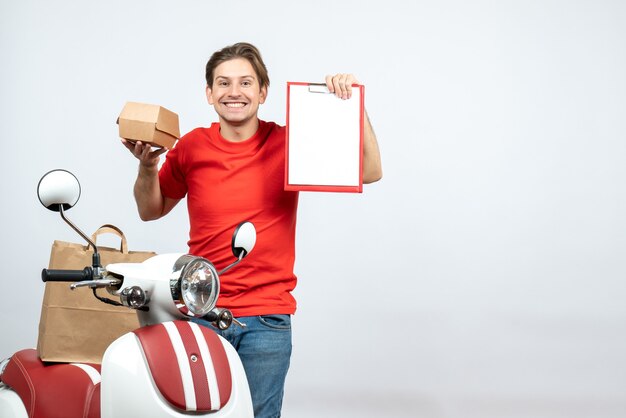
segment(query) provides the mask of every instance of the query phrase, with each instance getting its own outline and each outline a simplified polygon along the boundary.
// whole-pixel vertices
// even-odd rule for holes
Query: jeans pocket
[[[261,324],[265,326],[269,327],[273,329],[284,330],[291,330],[291,316],[283,314],[272,314],[270,315],[262,315],[258,317]]]

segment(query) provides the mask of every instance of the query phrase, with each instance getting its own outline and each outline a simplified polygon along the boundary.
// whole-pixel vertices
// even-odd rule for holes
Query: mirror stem
[[[237,265],[243,258],[245,256],[245,252],[243,250],[240,254],[238,259],[233,263],[229,265],[219,272],[218,275],[220,276],[224,273],[229,270],[233,267]]]
[[[86,235],[67,218],[64,213],[63,205],[59,205],[59,211],[62,218],[68,225],[78,233],[81,237],[87,241],[90,246],[94,249],[94,255],[98,254],[97,248],[96,246],[87,235]]]

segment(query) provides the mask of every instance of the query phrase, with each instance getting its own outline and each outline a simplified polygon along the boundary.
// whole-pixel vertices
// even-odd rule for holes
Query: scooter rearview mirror
[[[77,178],[71,172],[61,169],[55,169],[45,174],[40,180],[37,188],[37,192],[39,199],[43,206],[52,211],[59,212],[63,220],[81,236],[94,249],[93,262],[93,268],[101,268],[99,255],[96,246],[88,236],[77,227],[66,217],[64,212],[72,207],[78,202],[81,192],[80,184]]]
[[[241,259],[250,253],[254,247],[256,242],[256,230],[253,224],[249,221],[245,221],[238,225],[233,235],[231,246],[234,256]]]
[[[79,199],[81,192],[79,181],[73,174],[68,171],[60,169],[56,169],[45,174],[40,180],[37,188],[37,192],[39,199],[43,206],[50,210],[58,212],[63,210],[67,210],[75,205]]]
[[[246,221],[239,224],[235,230],[232,237],[231,246],[232,251],[237,260],[220,271],[217,275],[221,275],[236,265],[246,256],[251,252],[256,242],[256,230],[253,224],[248,221]]]

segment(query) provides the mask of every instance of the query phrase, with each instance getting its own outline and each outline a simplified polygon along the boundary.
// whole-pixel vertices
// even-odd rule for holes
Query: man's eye
[[[248,87],[251,86],[252,83],[249,81],[244,81],[243,83],[242,81],[242,86]]]

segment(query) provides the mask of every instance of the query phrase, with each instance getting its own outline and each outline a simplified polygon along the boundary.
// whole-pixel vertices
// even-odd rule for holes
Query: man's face
[[[261,88],[258,78],[250,62],[243,58],[236,58],[222,63],[215,68],[214,73],[213,85],[207,87],[206,92],[209,104],[213,105],[220,118],[221,123],[225,122],[235,126],[240,126],[256,120],[259,104],[264,103],[267,93],[267,87]]]

